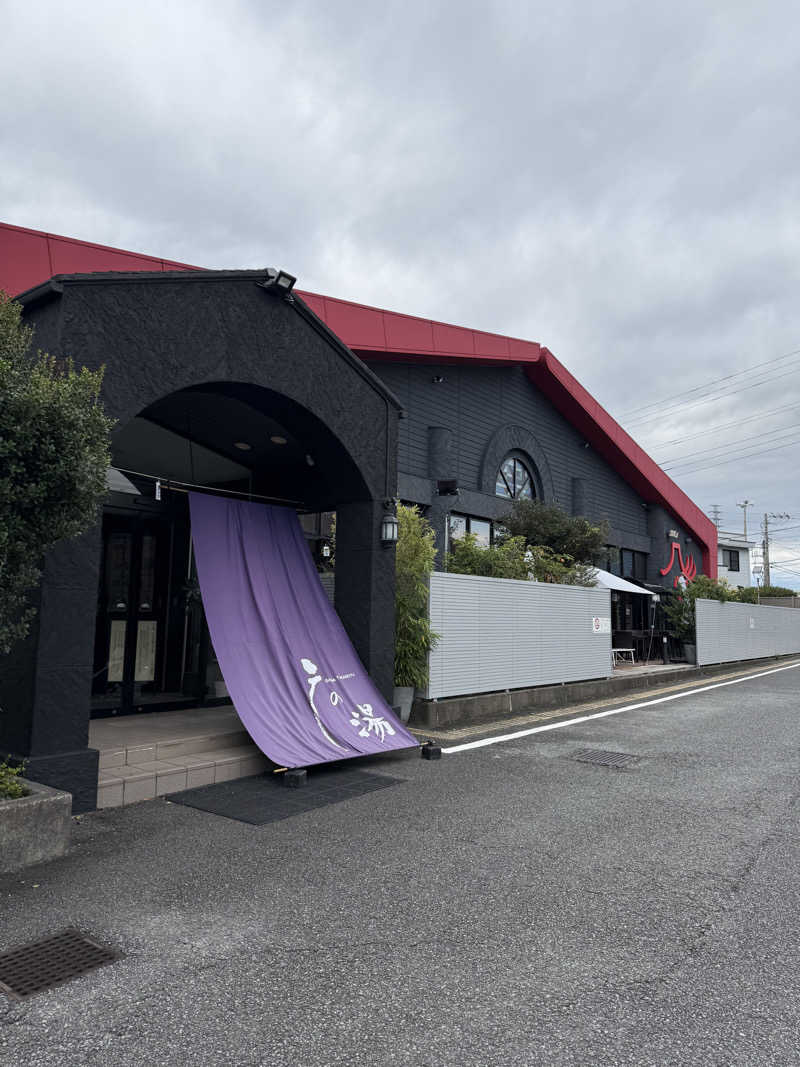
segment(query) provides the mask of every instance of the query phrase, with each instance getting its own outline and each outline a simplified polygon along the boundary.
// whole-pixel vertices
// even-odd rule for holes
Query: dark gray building
[[[387,697],[392,687],[394,554],[380,539],[387,503],[397,498],[423,507],[444,550],[449,536],[469,530],[485,541],[513,498],[534,498],[610,525],[607,569],[642,583],[669,588],[699,572],[717,576],[716,528],[543,346],[305,293],[289,301],[262,287],[265,271],[210,272],[0,224],[0,285],[21,295],[38,346],[91,367],[106,366],[102,400],[115,425],[108,499],[97,529],[48,553],[32,634],[0,666],[0,753],[26,758],[32,778],[73,791],[77,811],[95,806],[98,752],[88,746],[89,717],[184,707],[225,699],[197,594],[184,485],[201,485],[295,506],[312,533],[319,512],[337,512],[336,607],[365,666]],[[108,271],[126,263],[133,272],[49,275],[53,269]]]

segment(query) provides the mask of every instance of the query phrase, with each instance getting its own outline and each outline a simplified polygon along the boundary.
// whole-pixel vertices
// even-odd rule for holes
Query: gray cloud
[[[36,5],[8,4],[0,81],[6,106],[0,119],[0,191],[4,220],[211,266],[286,265],[309,289],[541,341],[616,415],[800,347],[795,295],[800,281],[797,14],[791,3],[684,2],[660,8],[618,0],[603,5],[564,2],[552,10],[524,4],[297,3],[285,11],[256,2],[57,5],[45,0]],[[759,509],[800,513],[800,493],[792,476],[800,445],[676,478],[701,506],[721,503],[727,526],[741,521],[734,501],[748,495]],[[660,413],[630,428],[659,461],[683,451],[665,442],[800,400],[800,372],[693,408]],[[784,413],[692,441],[688,448],[733,447],[740,436],[794,424],[794,413]]]

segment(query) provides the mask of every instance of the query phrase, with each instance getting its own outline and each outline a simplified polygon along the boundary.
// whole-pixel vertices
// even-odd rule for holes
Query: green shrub
[[[560,555],[565,555],[580,563],[592,563],[600,559],[604,552],[609,533],[608,523],[604,521],[596,524],[582,517],[572,517],[556,505],[543,504],[540,500],[522,500],[514,501],[509,513],[501,519],[497,531],[498,542],[508,538],[522,537],[529,547],[545,547]]]
[[[699,575],[683,589],[672,594],[664,601],[664,608],[672,633],[677,639],[689,643],[693,642],[695,637],[695,600],[700,599],[716,600],[722,602],[739,600],[738,592],[725,581],[713,579],[701,574]]]
[[[24,765],[14,766],[10,766],[6,760],[0,764],[0,799],[17,799],[26,796],[28,791],[18,779],[24,769]]]
[[[99,399],[102,371],[76,370],[70,361],[59,362],[45,353],[31,353],[32,331],[21,323],[21,306],[0,292],[0,652],[8,652],[13,644],[27,634],[34,611],[28,597],[39,581],[42,555],[59,540],[77,535],[96,524],[99,506],[106,492],[106,474],[110,462],[109,445],[110,420],[104,415]]]
[[[398,540],[396,550],[396,599],[394,680],[395,686],[412,686],[424,689],[428,680],[428,654],[439,638],[431,629],[429,614],[429,578],[433,569],[436,550],[434,532],[417,507],[402,506],[398,506]]]
[[[576,563],[571,556],[542,545],[528,546],[522,536],[508,537],[491,546],[481,548],[474,534],[467,534],[462,538],[452,539],[449,553],[446,558],[446,568],[449,572],[499,578],[536,581],[559,584],[592,586],[596,584],[591,565]]]
[[[531,576],[531,563],[526,557],[527,550],[524,538],[520,537],[509,538],[501,543],[486,547],[478,545],[476,534],[467,533],[463,538],[451,538],[450,550],[446,558],[446,570],[451,573],[466,574],[509,579],[529,580]]]
[[[527,553],[531,563],[531,578],[541,582],[592,587],[597,584],[594,569],[589,563],[576,562],[572,556],[566,553],[556,551],[546,546],[534,546],[528,546]]]
[[[738,589],[738,598],[741,602],[754,604],[758,603],[759,598],[768,597],[794,597],[798,595],[796,591],[783,587],[769,585],[759,588],[755,587]]]

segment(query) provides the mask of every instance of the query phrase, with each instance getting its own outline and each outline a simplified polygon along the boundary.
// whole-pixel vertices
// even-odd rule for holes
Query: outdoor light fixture
[[[387,509],[382,519],[381,526],[381,544],[387,546],[397,543],[399,526],[397,517],[394,513],[394,501],[387,501],[385,505]]]
[[[252,446],[248,442],[242,441],[234,442],[234,447],[242,451],[246,452],[251,450]]]
[[[441,496],[453,496],[458,495],[458,484],[456,479],[445,479],[443,480],[437,480],[437,494]]]
[[[283,446],[287,443],[287,439],[285,437],[278,435],[272,435],[269,440],[274,444]]]
[[[321,551],[324,558],[330,558],[331,554],[331,549],[329,544],[324,544]]]
[[[276,270],[273,268],[267,268],[266,276],[264,280],[256,283],[261,287],[281,294],[285,297],[290,297],[291,292],[296,282],[296,277],[283,270]]]

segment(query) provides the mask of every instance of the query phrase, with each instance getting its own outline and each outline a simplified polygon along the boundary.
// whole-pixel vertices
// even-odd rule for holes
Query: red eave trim
[[[645,501],[660,504],[676,518],[701,547],[703,556],[703,573],[712,578],[717,578],[717,530],[714,524],[702,511],[545,347],[540,361],[527,369],[528,376],[557,409],[583,434],[589,443],[637,492]]]
[[[538,360],[541,348],[537,343],[404,314],[327,296],[298,290],[298,294],[348,346],[361,352],[369,352],[374,360],[383,356],[390,359],[405,356],[468,359],[489,363],[518,363]]]
[[[468,361],[480,364],[522,364],[537,387],[619,474],[648,502],[657,502],[666,508],[702,546],[704,574],[717,577],[717,531],[713,523],[633,440],[546,348],[536,343],[382,309],[319,294],[297,290],[309,306],[346,345],[368,361],[415,359],[448,363]],[[0,222],[0,288],[15,294],[44,283],[51,275],[97,271],[174,270],[200,271],[204,268]]]

